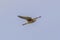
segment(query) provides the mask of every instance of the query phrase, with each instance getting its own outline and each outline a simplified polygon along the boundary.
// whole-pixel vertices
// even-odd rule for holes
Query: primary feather
[[[20,18],[28,20],[33,18],[26,16],[25,16],[17,16]]]

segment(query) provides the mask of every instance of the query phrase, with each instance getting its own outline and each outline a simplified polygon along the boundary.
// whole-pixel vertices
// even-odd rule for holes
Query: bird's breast
[[[27,21],[30,23],[32,23],[36,21],[37,20],[32,19]]]

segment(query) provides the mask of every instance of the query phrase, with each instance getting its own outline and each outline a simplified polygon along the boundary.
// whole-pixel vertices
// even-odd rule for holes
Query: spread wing
[[[35,19],[41,18],[41,16],[34,18]]]
[[[27,20],[31,20],[33,18],[26,16],[17,16],[20,18]]]

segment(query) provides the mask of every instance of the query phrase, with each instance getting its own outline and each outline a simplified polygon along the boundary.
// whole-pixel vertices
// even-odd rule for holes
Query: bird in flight
[[[18,16],[18,17],[26,20],[27,22],[21,25],[23,25],[30,24],[36,22],[37,19],[40,18],[41,18],[41,16],[33,18],[32,18],[28,16]]]

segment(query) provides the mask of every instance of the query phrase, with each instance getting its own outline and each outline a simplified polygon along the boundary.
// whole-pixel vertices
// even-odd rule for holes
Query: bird
[[[23,25],[30,24],[36,22],[37,19],[40,18],[41,18],[41,16],[33,18],[28,16],[19,16],[21,15],[17,16],[22,19],[26,19],[24,20],[28,21],[21,25]]]

